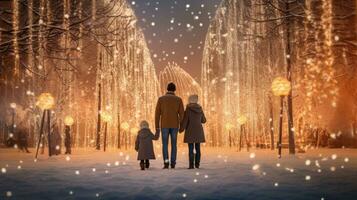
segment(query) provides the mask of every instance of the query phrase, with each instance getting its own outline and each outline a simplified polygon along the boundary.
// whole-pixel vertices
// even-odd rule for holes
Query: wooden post
[[[41,141],[43,136],[43,130],[45,117],[46,111],[45,109],[43,112],[40,128],[40,132],[38,141],[37,145],[35,158],[37,159],[40,146]]]
[[[279,124],[279,135],[278,148],[278,152],[279,158],[281,158],[282,142],[282,131],[283,115],[283,102],[284,98],[282,95],[280,98],[280,109]]]

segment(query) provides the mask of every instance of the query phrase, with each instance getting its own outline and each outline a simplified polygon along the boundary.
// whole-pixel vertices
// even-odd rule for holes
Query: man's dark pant
[[[176,164],[177,148],[177,138],[178,128],[162,128],[162,139],[163,151],[163,155],[164,163],[169,163],[168,150],[168,145],[169,135],[171,138],[171,165],[175,165]]]

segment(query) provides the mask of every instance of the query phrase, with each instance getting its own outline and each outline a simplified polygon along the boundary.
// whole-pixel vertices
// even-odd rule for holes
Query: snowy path
[[[33,155],[20,153],[12,149],[0,149],[0,166],[2,170],[0,177],[0,199],[143,199],[241,199],[273,199],[336,200],[357,199],[357,150],[348,149],[311,151],[307,154],[299,154],[294,157],[285,156],[280,160],[276,158],[276,153],[268,150],[252,150],[251,153],[243,152],[239,153],[234,150],[205,148],[203,156],[202,169],[187,170],[187,151],[185,147],[180,147],[177,170],[161,170],[162,164],[161,158],[151,162],[152,168],[147,171],[140,171],[136,159],[136,155],[134,151],[120,153],[116,151],[104,153],[91,150],[75,150],[69,161],[64,155],[49,158],[42,154],[37,162],[33,162]],[[160,150],[156,148],[156,154],[159,155]],[[11,194],[11,197],[5,196]]]

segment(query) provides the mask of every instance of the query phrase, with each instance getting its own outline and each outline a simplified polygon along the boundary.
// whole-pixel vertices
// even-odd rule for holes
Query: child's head
[[[198,95],[196,94],[192,94],[194,95],[190,95],[188,99],[189,103],[198,103]]]
[[[140,122],[140,129],[148,129],[149,127],[149,123],[145,120],[144,120]]]

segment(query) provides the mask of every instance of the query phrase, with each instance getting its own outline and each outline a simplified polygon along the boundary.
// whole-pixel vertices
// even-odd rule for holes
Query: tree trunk
[[[37,159],[38,154],[42,138],[43,134],[43,129],[44,125],[45,115],[46,111],[44,109],[41,122],[40,129],[39,137],[37,145],[35,158]]]
[[[104,142],[103,147],[104,153],[106,151],[107,141],[107,122],[105,122],[104,127]]]
[[[289,137],[289,153],[291,154],[295,154],[295,142],[294,133],[293,126],[294,128],[293,121],[293,111],[292,96],[292,92],[291,90],[288,96],[287,95],[288,113],[288,123],[289,131],[288,129]],[[288,16],[286,19],[287,20],[286,27],[287,28],[286,33],[286,45],[287,65],[287,78],[290,82],[292,85],[292,77],[291,72],[292,74],[291,66],[292,68],[291,59],[291,48],[290,44],[291,36],[290,37],[291,31],[291,29],[290,20]],[[285,15],[290,16],[289,9],[289,2],[286,2],[286,11],[289,12]]]
[[[101,85],[99,82],[98,86],[99,90],[98,88],[98,111],[97,111],[98,113],[97,126],[96,143],[96,149],[99,150],[100,150],[100,140],[101,124],[101,118],[100,114],[101,108]]]
[[[274,138],[274,122],[273,118],[274,120],[273,115],[273,106],[271,97],[269,97],[270,111],[270,122],[269,120],[270,126],[270,130],[271,146],[271,150],[274,150],[275,149]]]
[[[117,129],[118,133],[117,144],[118,145],[117,148],[120,149],[121,147],[121,139],[120,141],[121,137],[121,130],[119,129],[121,129],[120,125],[121,127],[120,120],[120,112],[118,109],[118,116],[117,114],[118,120],[118,124]]]
[[[48,139],[48,148],[49,156],[52,156],[52,151],[51,136],[51,123],[50,110],[47,110],[47,123]]]

